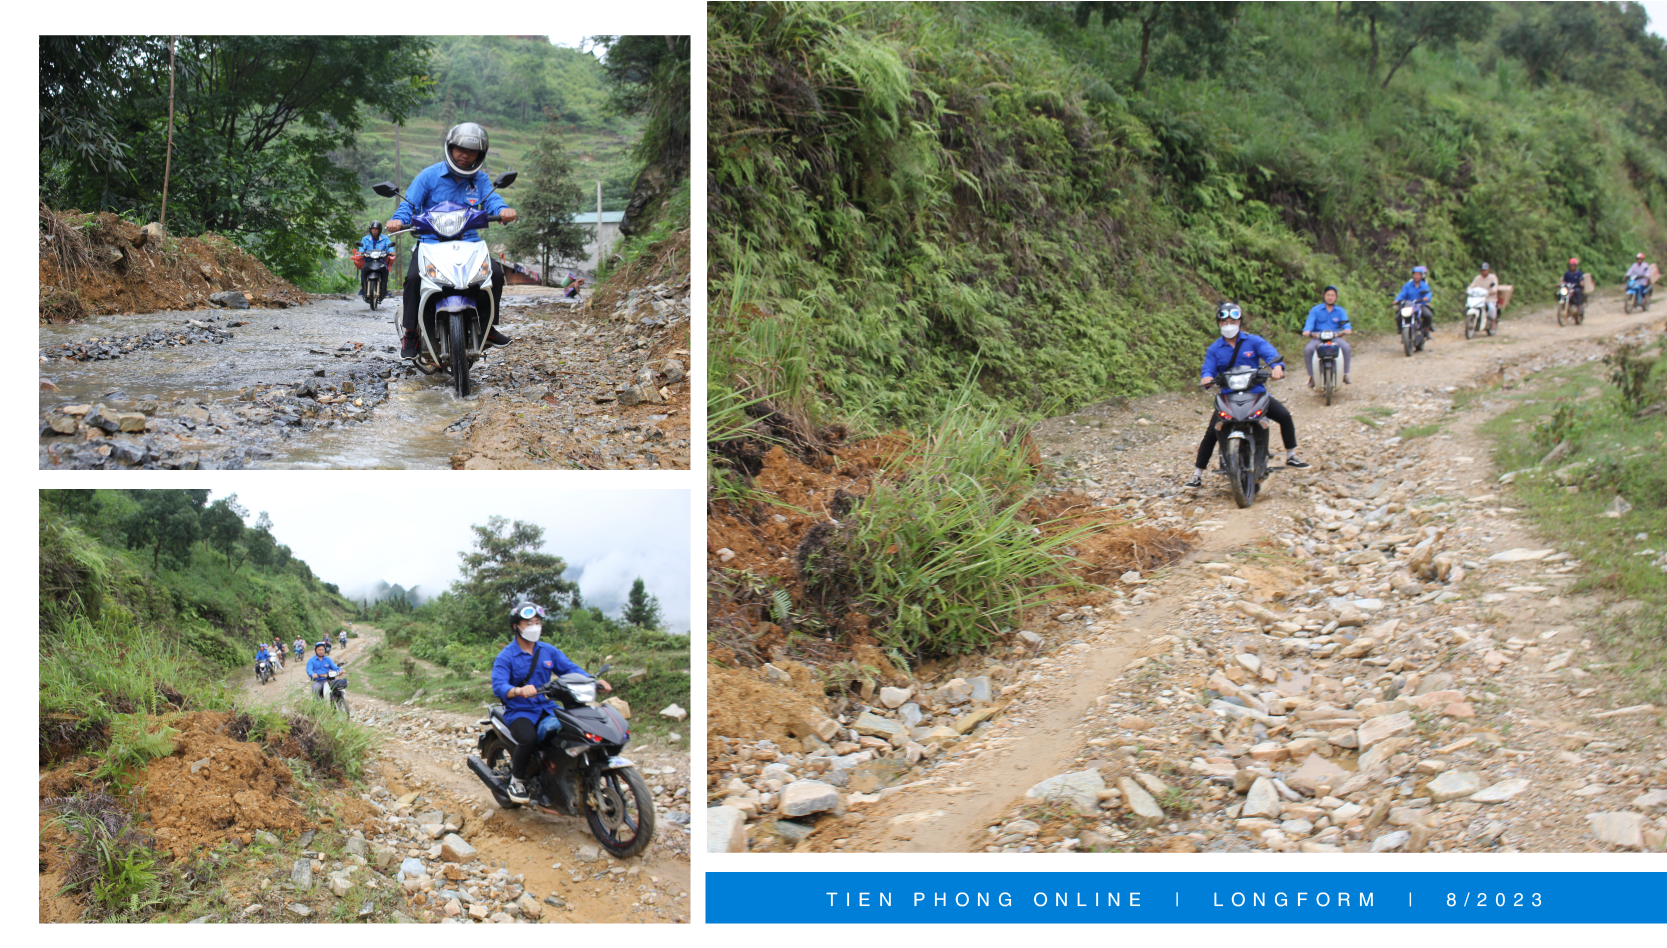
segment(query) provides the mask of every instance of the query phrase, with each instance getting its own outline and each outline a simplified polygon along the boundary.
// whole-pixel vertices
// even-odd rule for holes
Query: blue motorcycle
[[[1648,310],[1652,288],[1643,277],[1635,276],[1628,278],[1624,301],[1624,313],[1631,314],[1634,310],[1643,311]]]

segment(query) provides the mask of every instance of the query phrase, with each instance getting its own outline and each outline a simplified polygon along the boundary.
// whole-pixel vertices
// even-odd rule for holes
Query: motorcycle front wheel
[[[632,766],[603,771],[589,783],[582,797],[582,804],[590,830],[603,848],[616,858],[624,858],[641,853],[651,841],[655,825],[655,814],[652,796],[643,778]]]
[[[1566,300],[1558,303],[1557,312],[1557,320],[1560,328],[1565,324],[1565,318],[1569,310],[1569,306]]]
[[[1411,322],[1403,324],[1402,331],[1403,348],[1406,356],[1411,357],[1413,353],[1413,342],[1414,330]]]
[[[460,399],[469,395],[469,367],[467,357],[467,328],[464,315],[454,312],[451,317],[450,330],[450,347],[451,367],[455,393]]]
[[[344,695],[333,698],[333,703],[338,709],[344,717],[351,718],[348,702]]]
[[[367,297],[371,310],[375,311],[382,296],[381,277],[377,275],[373,275],[370,280],[370,285],[368,288]]]
[[[1248,508],[1254,503],[1257,487],[1254,454],[1249,438],[1237,439],[1224,439],[1224,461],[1233,497],[1237,506],[1241,508]]]
[[[1466,340],[1472,339],[1477,329],[1477,325],[1480,321],[1480,317],[1467,314],[1465,324],[1465,336]]]
[[[1635,295],[1631,293],[1624,294],[1623,305],[1624,314],[1631,314],[1635,307]]]
[[[1327,361],[1322,364],[1322,384],[1326,405],[1330,406],[1333,400],[1336,384],[1336,377],[1335,362]]]

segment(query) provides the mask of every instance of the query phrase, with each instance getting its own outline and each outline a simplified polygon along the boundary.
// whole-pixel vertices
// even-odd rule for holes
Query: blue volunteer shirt
[[[1303,330],[1305,332],[1338,332],[1342,330],[1352,329],[1346,311],[1343,307],[1335,305],[1328,307],[1324,303],[1313,306],[1307,316]]]
[[[483,207],[489,213],[507,209],[508,205],[495,190],[488,175],[482,169],[463,179],[451,173],[443,160],[420,171],[406,192],[406,196],[391,219],[400,221],[403,226],[410,226],[415,214],[422,213],[443,202],[450,201],[470,208]],[[464,231],[460,239],[471,241],[482,241],[476,230]],[[424,233],[419,238],[426,242],[438,242],[439,238],[432,234]]]
[[[555,676],[586,670],[571,661],[556,647],[547,643],[536,643],[534,653],[525,653],[513,638],[495,659],[491,676],[493,693],[505,704],[503,719],[507,722],[522,718],[536,720],[556,710],[556,704],[544,695],[505,697],[511,688],[529,685],[541,687]],[[533,664],[532,673],[528,678],[529,664]]]
[[[1432,291],[1428,280],[1416,282],[1409,280],[1402,288],[1395,299],[1396,303],[1409,302],[1417,302],[1428,303],[1432,296]]]
[[[374,238],[368,233],[361,238],[359,246],[360,251],[393,251],[393,246],[392,238],[386,235]]]
[[[1264,361],[1271,365],[1282,365],[1282,357],[1272,345],[1260,336],[1241,332],[1239,338],[1243,339],[1243,344],[1238,346],[1238,357],[1234,359],[1233,352],[1238,339],[1232,340],[1218,338],[1206,351],[1201,371],[1201,378],[1211,378],[1219,380],[1227,369],[1233,366],[1244,366],[1257,367]],[[1246,391],[1258,393],[1265,391],[1265,386],[1256,385]]]
[[[309,678],[315,680],[331,671],[341,671],[340,667],[332,659],[327,656],[322,657],[315,655],[306,662],[306,670]]]

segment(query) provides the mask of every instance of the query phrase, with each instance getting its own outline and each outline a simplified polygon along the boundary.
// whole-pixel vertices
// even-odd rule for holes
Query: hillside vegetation
[[[1667,202],[1666,57],[1635,4],[1187,4],[1136,4],[716,4],[708,9],[713,441],[759,433],[751,419],[854,422],[860,430],[929,419],[963,386],[977,405],[1030,415],[1177,385],[1192,376],[1214,329],[1208,314],[1220,297],[1242,300],[1257,331],[1287,350],[1322,286],[1337,283],[1358,328],[1386,327],[1389,299],[1415,263],[1428,265],[1444,319],[1456,313],[1459,290],[1484,259],[1530,304],[1546,299],[1571,254],[1604,283],[1617,281],[1633,253],[1662,246]]]

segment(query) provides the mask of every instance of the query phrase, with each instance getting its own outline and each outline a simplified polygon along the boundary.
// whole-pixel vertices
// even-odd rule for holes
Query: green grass
[[[1584,564],[1574,589],[1641,601],[1649,607],[1629,618],[1611,618],[1600,623],[1600,639],[1634,690],[1651,702],[1667,699],[1667,628],[1662,607],[1667,606],[1667,575],[1656,562],[1667,552],[1667,471],[1659,461],[1667,450],[1667,415],[1639,418],[1623,411],[1604,367],[1590,364],[1560,371],[1562,378],[1504,396],[1515,405],[1483,426],[1482,432],[1496,440],[1495,460],[1501,470],[1529,469],[1538,463],[1552,437],[1574,436],[1574,451],[1559,466],[1586,461],[1575,475],[1579,493],[1568,493],[1549,471],[1527,471],[1516,478],[1514,504],[1525,509],[1540,531],[1560,548],[1574,552]],[[1552,431],[1557,412],[1592,386],[1602,387],[1605,397],[1585,402],[1581,423]],[[1647,381],[1654,399],[1667,398],[1667,360],[1657,360]],[[1605,509],[1617,495],[1626,499],[1633,509],[1618,519],[1604,516]],[[1639,555],[1648,548],[1657,554]]]
[[[1363,413],[1354,416],[1355,420],[1371,428],[1380,428],[1385,424],[1387,419],[1391,417],[1396,413],[1394,409],[1379,405],[1367,407]]]
[[[1433,436],[1444,430],[1445,424],[1431,423],[1404,427],[1396,434],[1404,440],[1408,440]]]

